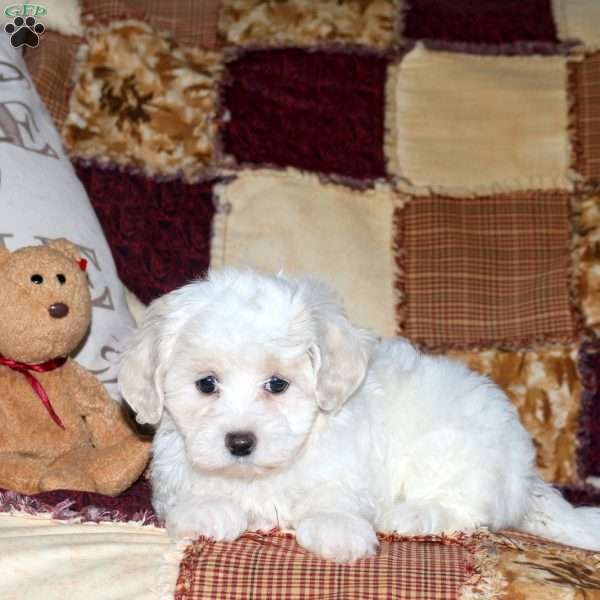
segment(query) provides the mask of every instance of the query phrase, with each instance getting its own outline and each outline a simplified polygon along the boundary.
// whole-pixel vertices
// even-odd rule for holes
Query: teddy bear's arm
[[[68,370],[65,374],[67,378],[66,384],[72,391],[74,399],[82,417],[84,417],[86,424],[91,435],[94,446],[101,447],[113,444],[123,438],[138,437],[126,416],[124,408],[112,399],[95,376],[75,361],[70,360]]]
[[[123,408],[110,397],[100,382],[88,371],[77,363],[71,360],[65,373],[65,384],[70,388],[77,407],[84,420],[93,446],[84,452],[75,450],[57,461],[53,466],[69,472],[76,466],[87,473],[94,479],[98,492],[115,496],[133,483],[143,472],[150,458],[151,441],[139,435],[130,423]]]

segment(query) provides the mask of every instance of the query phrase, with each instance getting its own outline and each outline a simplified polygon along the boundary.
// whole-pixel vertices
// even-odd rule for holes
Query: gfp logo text
[[[47,11],[44,6],[33,4],[16,4],[5,7],[4,11],[4,15],[13,18],[19,16],[24,18],[28,16],[38,17],[46,15]]]

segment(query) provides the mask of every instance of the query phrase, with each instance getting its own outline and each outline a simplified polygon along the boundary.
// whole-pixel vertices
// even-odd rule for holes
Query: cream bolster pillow
[[[110,250],[94,211],[83,187],[63,150],[61,139],[38,95],[30,78],[20,52],[11,46],[8,34],[0,37],[0,244],[12,251],[23,246],[41,244],[48,240],[64,237],[78,245],[83,257],[87,259],[93,304],[92,323],[90,333],[75,358],[84,366],[96,374],[113,396],[117,397],[116,381],[118,358],[123,349],[124,340],[136,326],[127,306],[123,285],[119,280]]]

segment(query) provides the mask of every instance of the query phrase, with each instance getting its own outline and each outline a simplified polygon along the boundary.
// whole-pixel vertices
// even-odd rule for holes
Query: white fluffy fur
[[[120,388],[141,422],[158,424],[151,470],[154,506],[174,537],[210,536],[222,540],[236,539],[245,529],[295,528],[299,544],[328,559],[343,562],[373,554],[378,546],[375,531],[420,534],[470,530],[484,525],[493,529],[512,527],[582,547],[600,549],[600,509],[575,509],[534,473],[534,447],[508,399],[492,382],[448,359],[423,355],[403,339],[380,340],[349,322],[333,291],[315,280],[262,275],[250,270],[224,269],[158,299],[149,307],[143,325],[122,360]],[[257,438],[256,449],[247,457],[235,457],[225,448],[226,433],[251,430]],[[263,385],[274,374],[291,382],[285,394],[273,395]],[[218,394],[201,394],[194,382],[211,374],[218,378]]]

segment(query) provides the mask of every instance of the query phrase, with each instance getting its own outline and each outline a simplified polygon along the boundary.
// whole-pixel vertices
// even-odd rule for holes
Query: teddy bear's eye
[[[43,282],[43,277],[39,274],[35,274],[31,276],[31,282],[37,285],[42,284]]]
[[[66,278],[64,274],[57,274],[56,279],[57,277],[58,282],[62,285],[66,282]]]

